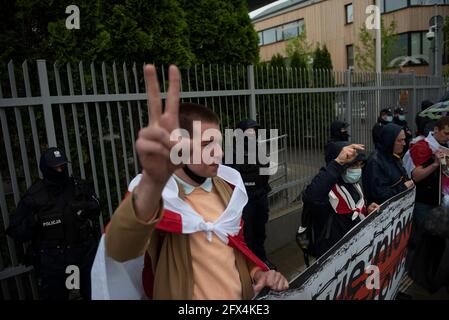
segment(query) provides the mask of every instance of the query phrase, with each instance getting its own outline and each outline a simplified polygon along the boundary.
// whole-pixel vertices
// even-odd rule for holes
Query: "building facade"
[[[288,0],[262,12],[252,18],[255,29],[259,35],[260,55],[261,61],[269,61],[274,54],[286,55],[285,50],[289,39],[296,36],[306,28],[308,42],[314,44],[325,44],[330,52],[335,70],[344,70],[350,68],[358,69],[355,62],[356,46],[360,44],[359,33],[370,14],[366,12],[368,6],[375,4],[374,0]],[[419,63],[415,60],[406,68],[411,68],[421,75],[429,72],[430,55],[432,51],[431,44],[426,35],[429,31],[430,19],[436,15],[449,16],[449,0],[380,0],[382,17],[386,26],[390,25],[391,21],[395,20],[397,24],[396,31],[397,36],[394,54],[391,59],[402,56],[418,58]],[[446,57],[443,62],[447,63]]]

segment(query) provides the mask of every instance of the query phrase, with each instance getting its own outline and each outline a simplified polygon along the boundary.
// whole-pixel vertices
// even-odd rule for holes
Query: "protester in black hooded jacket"
[[[367,162],[363,176],[363,183],[365,194],[369,202],[373,202],[381,204],[392,197],[414,186],[413,181],[409,180],[405,169],[402,163],[401,156],[405,143],[406,137],[403,128],[395,124],[389,124],[383,127],[380,137],[382,142],[376,150],[372,153]]]
[[[33,264],[38,280],[40,298],[47,300],[66,300],[69,296],[69,289],[77,288],[66,288],[66,281],[70,274],[80,275],[79,284],[79,289],[84,299],[90,299],[90,271],[96,251],[99,234],[98,218],[99,214],[99,202],[88,184],[83,181],[69,176],[67,165],[67,158],[61,150],[56,148],[49,148],[41,157],[39,166],[44,178],[36,182],[25,193],[20,200],[15,214],[11,216],[10,224],[7,230],[8,235],[20,242],[32,241],[26,264]],[[69,274],[66,274],[66,268],[71,265],[76,266],[78,271],[71,270]],[[76,284],[77,280],[73,278],[72,284]]]
[[[321,169],[304,191],[302,197],[304,205],[311,214],[312,226],[315,236],[315,252],[317,258],[326,252],[367,215],[377,209],[378,205],[374,203],[368,206],[360,183],[362,171],[361,168],[365,159],[364,153],[358,153],[357,150],[363,150],[363,146],[359,145],[351,145],[347,142],[338,142],[334,143],[330,143],[326,153],[325,160],[327,165]]]
[[[261,169],[268,169],[269,163],[265,164],[261,164],[258,154],[260,141],[257,140],[259,125],[257,122],[251,119],[247,119],[242,121],[238,124],[237,129],[241,129],[243,133],[247,136],[244,140],[243,154],[237,154],[238,147],[234,146],[233,164],[229,164],[241,174],[248,196],[248,202],[243,211],[242,215],[244,222],[244,234],[245,240],[249,248],[263,261],[272,269],[276,268],[267,258],[264,244],[266,237],[266,224],[268,220],[269,207],[268,200],[268,194],[271,190],[269,183],[269,175],[261,174]],[[252,143],[255,149],[247,146]],[[240,155],[242,161],[237,161]]]

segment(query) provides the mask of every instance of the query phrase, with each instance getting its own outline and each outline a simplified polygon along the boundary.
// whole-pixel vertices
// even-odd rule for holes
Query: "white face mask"
[[[390,122],[392,122],[393,121],[393,117],[391,116],[387,116],[385,120],[385,121]]]
[[[362,175],[362,169],[360,168],[356,169],[347,169],[345,173],[342,176],[343,180],[347,183],[352,184],[359,182]]]
[[[398,117],[400,121],[405,121],[406,119],[405,115],[399,115],[399,117]]]

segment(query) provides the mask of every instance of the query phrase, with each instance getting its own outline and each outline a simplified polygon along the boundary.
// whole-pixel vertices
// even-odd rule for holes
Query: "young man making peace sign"
[[[101,280],[93,283],[93,298],[124,298],[120,292],[136,290],[138,296],[140,262],[144,255],[145,265],[142,275],[143,287],[147,296],[154,299],[250,299],[265,286],[278,291],[288,289],[288,281],[279,273],[269,269],[244,244],[240,214],[248,199],[239,172],[220,164],[222,156],[220,144],[219,119],[215,113],[200,104],[179,104],[179,91],[180,73],[174,65],[169,67],[169,86],[164,113],[155,66],[145,66],[145,77],[148,95],[149,125],[140,131],[136,146],[143,173],[131,182],[129,190],[132,195],[126,197],[112,217],[111,223],[101,244],[92,273],[93,278]],[[179,147],[193,146],[192,151],[181,163],[172,160],[179,157]],[[136,278],[133,287],[127,287],[119,278],[125,269],[131,279]],[[192,139],[175,134],[182,128]],[[201,149],[201,155],[193,154]],[[131,269],[132,263],[138,267]],[[194,124],[199,121],[199,127]]]

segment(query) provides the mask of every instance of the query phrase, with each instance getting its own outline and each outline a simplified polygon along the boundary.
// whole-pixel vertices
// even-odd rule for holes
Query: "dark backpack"
[[[296,235],[296,241],[298,245],[301,249],[303,253],[305,263],[308,268],[310,265],[310,257],[314,258],[318,258],[320,254],[317,249],[317,245],[321,240],[329,239],[330,235],[331,228],[333,216],[334,215],[330,214],[326,222],[326,226],[318,236],[315,232],[314,227],[313,213],[310,206],[307,202],[303,202],[303,208],[301,218],[301,223]]]

